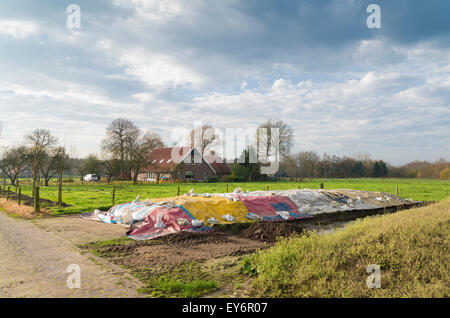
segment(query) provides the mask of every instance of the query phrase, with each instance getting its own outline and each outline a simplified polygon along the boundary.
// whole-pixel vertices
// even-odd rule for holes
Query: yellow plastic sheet
[[[179,199],[175,201],[190,213],[193,217],[206,223],[209,218],[215,217],[219,222],[219,224],[224,224],[233,223],[223,219],[222,216],[228,214],[232,215],[235,219],[234,222],[250,222],[250,220],[246,218],[248,211],[243,203],[239,201],[234,202],[222,197],[217,196],[213,196],[209,198],[205,198],[200,196],[198,197],[189,197],[185,199]]]

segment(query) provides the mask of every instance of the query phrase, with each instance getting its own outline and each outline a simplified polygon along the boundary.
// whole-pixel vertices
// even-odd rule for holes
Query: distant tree
[[[78,168],[78,172],[81,176],[85,176],[87,174],[95,174],[100,175],[103,169],[101,160],[94,154],[90,154],[83,162]]]
[[[133,183],[136,184],[138,176],[142,168],[149,166],[150,162],[150,158],[149,156],[153,149],[160,148],[164,147],[164,144],[160,136],[156,134],[151,132],[147,132],[146,134],[140,137],[131,144],[128,145],[130,152],[130,159],[132,170],[133,179]]]
[[[257,138],[257,152],[259,156],[264,150],[266,157],[273,155],[273,149],[278,148],[281,159],[286,157],[289,155],[293,142],[294,138],[293,133],[293,129],[281,120],[276,121],[268,120],[258,127]],[[278,141],[275,140],[275,136],[272,136],[271,128],[279,129],[279,137]],[[259,128],[266,129],[267,133],[267,136],[261,135]]]
[[[372,177],[375,177],[376,178],[381,176],[381,169],[380,165],[377,160],[377,162],[375,162],[373,168]]]
[[[17,181],[20,174],[24,171],[26,167],[27,158],[27,152],[25,147],[22,146],[14,148],[8,149],[4,152],[2,157],[0,161],[0,169],[10,180],[12,184],[16,184]]]
[[[446,168],[441,171],[440,172],[440,179],[445,180],[450,180],[450,168]]]
[[[64,169],[69,168],[70,162],[70,157],[67,153],[66,149],[64,146],[60,146],[56,149],[55,149],[56,169],[59,183],[60,181],[61,183],[63,179]]]
[[[104,169],[106,176],[107,183],[109,183],[114,176],[120,173],[121,166],[121,162],[119,159],[111,158],[110,159],[106,159],[102,161],[104,168]]]
[[[123,178],[131,175],[131,166],[130,164],[131,150],[128,145],[135,143],[139,137],[140,131],[130,120],[122,118],[115,119],[107,128],[106,133],[107,137],[102,142],[102,151],[106,153],[108,157],[119,161],[120,169],[119,168],[120,177]]]
[[[239,181],[255,181],[261,179],[261,168],[260,163],[250,163],[250,152],[256,152],[252,147],[247,147],[249,148],[243,150],[239,161],[236,159],[234,164],[231,167],[232,175]]]
[[[191,130],[189,137],[189,142],[191,147],[196,147],[200,152],[203,155],[207,154],[209,147],[213,145],[215,141],[217,141],[219,137],[216,133],[214,129],[211,125],[206,124]]]
[[[26,143],[28,156],[32,172],[34,182],[38,181],[40,176],[39,171],[42,163],[46,158],[53,147],[56,143],[57,139],[51,135],[50,131],[45,129],[35,129],[32,133],[25,136]]]
[[[352,169],[352,177],[363,177],[364,175],[364,165],[362,161],[358,160],[354,162]]]

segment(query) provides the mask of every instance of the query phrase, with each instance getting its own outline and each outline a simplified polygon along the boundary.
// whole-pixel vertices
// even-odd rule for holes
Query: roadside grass
[[[249,279],[246,275],[241,273],[240,267],[242,256],[228,256],[217,258],[208,259],[204,261],[191,261],[172,264],[149,264],[144,266],[140,263],[136,264],[133,259],[141,256],[134,253],[139,246],[157,245],[162,243],[157,239],[146,241],[135,241],[125,238],[116,239],[94,242],[78,245],[82,250],[107,260],[127,270],[135,277],[144,283],[144,287],[137,290],[141,293],[155,297],[198,297],[217,293],[221,296],[230,296],[237,295],[243,292],[247,293]]]
[[[218,193],[226,192],[228,184],[228,190],[232,191],[237,187],[241,187],[244,191],[267,190],[267,186],[271,190],[295,189],[302,188],[319,189],[323,181],[326,189],[348,189],[386,192],[395,194],[396,186],[399,185],[399,195],[405,198],[410,198],[420,201],[440,200],[448,196],[450,192],[450,181],[446,180],[418,179],[363,179],[314,179],[297,182],[282,181],[274,182],[214,183],[171,183],[153,184],[145,183],[134,185],[128,182],[118,183],[114,185],[98,184],[93,183],[84,185],[78,184],[65,184],[63,188],[63,201],[72,206],[66,207],[48,207],[54,215],[71,214],[93,211],[94,209],[107,210],[112,206],[112,198],[113,186],[115,190],[115,204],[133,201],[139,195],[143,198],[160,198],[176,196],[180,186],[180,194],[184,194],[192,188],[197,192]],[[57,185],[52,185],[40,188],[40,197],[57,202],[58,190]],[[31,195],[32,191],[31,184],[22,184],[22,193]]]
[[[358,220],[342,229],[329,234],[322,234],[311,232],[305,235],[281,239],[275,246],[245,258],[242,264],[242,271],[254,277],[252,289],[255,296],[274,297],[449,297],[450,265],[450,197],[441,202],[427,207],[402,211],[397,213]],[[366,267],[371,264],[378,264],[381,270],[381,288],[368,289],[366,282],[369,275]]]
[[[212,292],[217,287],[217,283],[212,279],[210,275],[202,270],[199,264],[192,262],[181,265],[177,268],[163,274],[155,275],[149,275],[145,270],[141,271],[134,271],[135,276],[146,284],[146,287],[139,290],[140,292],[152,295],[154,297],[184,297],[188,298],[193,297],[197,297]]]

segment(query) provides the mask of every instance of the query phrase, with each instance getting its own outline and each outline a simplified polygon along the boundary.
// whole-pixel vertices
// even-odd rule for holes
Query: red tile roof
[[[182,159],[192,150],[192,147],[170,147],[166,148],[161,148],[155,149],[149,154],[150,162],[150,166],[142,170],[142,172],[165,172],[167,173],[173,171],[179,162],[176,161]],[[203,156],[205,162],[209,163],[216,172],[218,174],[230,174],[231,172],[227,164],[226,164],[219,156]],[[171,156],[173,152],[174,156]]]
[[[150,160],[150,166],[143,170],[143,172],[170,172],[175,168],[177,164],[174,160],[176,156],[178,156],[182,158],[189,153],[191,147],[171,147],[167,148],[159,148],[155,149],[151,152],[149,156]],[[175,157],[172,159],[172,151],[174,151]]]
[[[204,156],[204,159],[213,167],[217,174],[231,174],[231,170],[230,169],[224,160],[218,156],[212,155],[208,155],[210,156]]]

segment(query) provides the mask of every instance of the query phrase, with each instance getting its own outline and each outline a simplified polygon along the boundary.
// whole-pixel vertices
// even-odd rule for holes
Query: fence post
[[[58,185],[58,206],[62,206],[62,182],[60,181]]]
[[[324,189],[324,183],[321,183],[320,185],[320,189]]]
[[[226,193],[229,193],[229,186],[230,185],[226,184]]]
[[[267,185],[267,191],[269,191],[269,185]]]
[[[39,192],[40,188],[41,187],[37,186],[34,189],[34,212],[39,212],[40,210],[40,196]]]
[[[9,185],[7,189],[6,200],[9,200],[9,197],[10,187]]]
[[[397,184],[396,189],[396,196],[400,195],[399,194],[399,188]]]
[[[112,199],[112,206],[116,205],[115,204],[115,188],[113,188]]]
[[[178,186],[177,196],[180,196],[180,186]]]
[[[19,207],[21,203],[21,189],[19,186],[18,193],[18,200],[17,198],[18,202]]]

